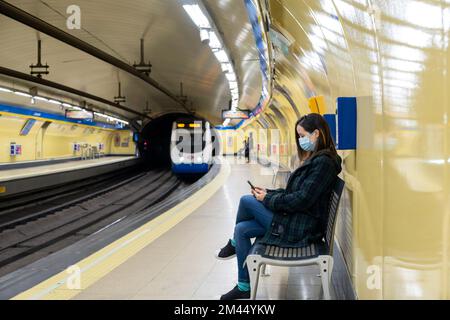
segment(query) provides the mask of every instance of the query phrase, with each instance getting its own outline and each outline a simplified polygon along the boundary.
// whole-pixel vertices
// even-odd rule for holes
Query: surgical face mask
[[[300,146],[304,151],[311,152],[315,150],[315,143],[311,142],[310,138],[306,136],[299,138],[299,142]]]

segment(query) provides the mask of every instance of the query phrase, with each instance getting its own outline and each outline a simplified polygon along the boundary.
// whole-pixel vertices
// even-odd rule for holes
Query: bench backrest
[[[330,255],[334,254],[333,253],[334,236],[338,211],[339,207],[340,199],[344,189],[345,183],[342,179],[338,177],[334,187],[331,195],[328,209],[328,213],[329,213],[327,226],[325,238],[327,244],[330,251]]]
[[[289,169],[293,171],[291,172],[295,171],[296,168],[298,168],[298,165],[297,165],[299,161],[298,160],[298,154],[295,154],[291,156],[289,160]]]

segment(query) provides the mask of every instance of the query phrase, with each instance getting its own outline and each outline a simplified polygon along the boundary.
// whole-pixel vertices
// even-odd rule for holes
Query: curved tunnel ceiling
[[[183,82],[183,91],[196,113],[216,124],[222,123],[221,111],[228,108],[230,97],[227,80],[221,70],[220,65],[209,48],[201,43],[198,30],[183,9],[180,0],[144,0],[113,2],[104,0],[91,1],[82,0],[75,3],[81,8],[81,30],[68,30],[66,26],[67,17],[66,10],[74,1],[62,0],[42,0],[34,1],[16,0],[9,3],[45,21],[131,65],[140,61],[140,39],[145,38],[145,61],[151,60],[152,68],[151,77],[176,95],[180,95],[180,82]],[[177,103],[145,82],[100,60],[11,19],[0,15],[0,37],[2,44],[0,55],[1,66],[29,74],[29,65],[37,61],[37,40],[42,39],[42,62],[50,65],[50,74],[43,78],[111,100],[118,95],[118,81],[122,83],[122,95],[126,96],[127,101],[123,105],[144,111],[147,100],[152,114],[185,111]],[[258,63],[254,60],[257,56],[254,39],[243,1],[204,1],[220,30],[226,30],[222,35],[236,65],[236,70],[242,93],[240,107],[244,109],[254,107],[258,101],[261,90],[261,77]],[[133,119],[134,115],[113,110],[117,114]],[[11,80],[3,79],[7,84]]]

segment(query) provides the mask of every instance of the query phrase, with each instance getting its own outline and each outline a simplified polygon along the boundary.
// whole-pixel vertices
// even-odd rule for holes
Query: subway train
[[[180,176],[195,176],[204,174],[208,172],[212,163],[213,155],[212,136],[209,122],[201,120],[196,120],[185,118],[180,118],[172,123],[170,152],[171,156],[172,172]]]

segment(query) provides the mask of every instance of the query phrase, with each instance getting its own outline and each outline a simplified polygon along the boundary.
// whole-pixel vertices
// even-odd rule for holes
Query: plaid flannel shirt
[[[326,227],[329,201],[333,187],[336,181],[337,176],[341,171],[341,157],[336,158],[330,154],[326,153],[322,153],[307,161],[290,176],[286,189],[269,190],[263,202],[266,207],[274,212],[274,216],[270,230],[265,235],[260,241],[262,243],[284,247],[302,247],[307,246],[312,243],[320,241],[324,236]]]

